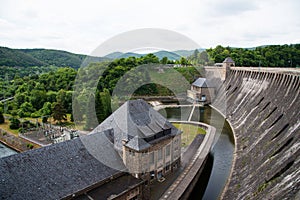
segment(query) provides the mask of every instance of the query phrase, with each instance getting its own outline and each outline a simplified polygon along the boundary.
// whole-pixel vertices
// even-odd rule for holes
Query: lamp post
[[[292,68],[292,58],[289,59],[291,60],[287,61],[290,63],[290,67]]]

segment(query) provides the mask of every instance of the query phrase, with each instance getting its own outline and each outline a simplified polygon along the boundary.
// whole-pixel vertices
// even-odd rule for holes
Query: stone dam
[[[220,199],[300,199],[300,99],[299,95],[300,87],[300,69],[287,70],[283,68],[279,69],[269,68],[254,69],[248,68],[231,68],[226,74],[226,79],[218,88],[218,92],[216,100],[212,106],[219,110],[227,119],[231,125],[234,133],[235,144],[234,159],[230,175]]]

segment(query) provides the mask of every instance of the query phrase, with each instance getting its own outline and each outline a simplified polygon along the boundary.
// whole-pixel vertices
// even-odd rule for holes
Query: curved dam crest
[[[300,118],[300,100],[299,96],[300,86],[300,70],[294,69],[292,72],[285,69],[279,70],[266,68],[262,71],[240,68],[232,68],[228,73],[226,80],[220,86],[219,91],[225,91],[225,93],[219,92],[213,106],[220,110],[224,114],[234,130],[236,144],[234,153],[235,157],[233,163],[231,174],[221,198],[224,199],[297,199],[300,195]],[[222,109],[225,102],[226,104],[226,110]]]

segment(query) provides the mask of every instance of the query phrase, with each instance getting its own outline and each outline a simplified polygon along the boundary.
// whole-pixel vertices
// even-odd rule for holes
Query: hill
[[[162,51],[154,52],[152,53],[160,59],[162,59],[163,57],[167,57],[170,60],[178,60],[182,57],[186,57],[190,55],[195,51],[193,50],[179,50],[177,51],[172,52],[166,51]],[[142,54],[130,52],[123,53],[121,52],[114,52],[105,56],[106,58],[113,59],[120,58],[137,57],[141,57],[146,55],[147,54]]]
[[[4,47],[0,47],[0,66],[21,66],[25,67],[34,66],[41,66],[46,64],[44,62],[29,55],[21,51]]]

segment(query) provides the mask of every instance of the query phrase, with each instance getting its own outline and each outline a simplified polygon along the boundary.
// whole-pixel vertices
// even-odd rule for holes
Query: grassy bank
[[[184,131],[181,137],[182,142],[182,146],[185,147],[187,146],[193,141],[197,134],[206,134],[206,131],[198,126],[197,125],[187,124],[173,123],[174,126],[180,130]]]

